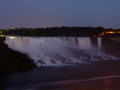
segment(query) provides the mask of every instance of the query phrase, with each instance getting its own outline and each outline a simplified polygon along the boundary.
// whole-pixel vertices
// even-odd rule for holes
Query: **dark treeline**
[[[101,33],[107,30],[108,29],[106,29],[102,27],[93,27],[95,28],[91,27],[53,27],[49,28],[33,28],[35,29],[31,28],[20,28],[5,30],[2,31],[3,34],[8,35],[13,35],[18,36],[16,35],[23,36],[96,36]]]

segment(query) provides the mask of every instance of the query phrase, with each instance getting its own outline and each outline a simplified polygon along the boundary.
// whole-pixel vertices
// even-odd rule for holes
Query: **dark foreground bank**
[[[5,43],[4,45],[5,38],[1,37],[0,38],[0,75],[7,73],[16,72],[29,70],[35,67],[35,65],[31,59],[27,57],[27,55],[19,53],[20,52],[14,51],[9,48],[8,47]]]

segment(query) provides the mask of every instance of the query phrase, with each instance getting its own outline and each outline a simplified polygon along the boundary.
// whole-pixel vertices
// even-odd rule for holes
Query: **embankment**
[[[5,43],[4,45],[5,37],[3,38],[4,37],[0,37],[0,74],[9,73],[18,72],[30,70],[35,67],[36,67],[36,66],[30,58],[25,54],[20,53],[16,51],[12,50],[9,48],[8,47]]]

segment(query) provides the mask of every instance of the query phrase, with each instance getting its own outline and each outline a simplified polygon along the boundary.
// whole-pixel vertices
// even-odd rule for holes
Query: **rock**
[[[9,48],[8,47],[5,43],[4,45],[5,37],[4,38],[0,37],[0,73],[4,73],[2,74],[7,73],[18,72],[30,70],[36,67],[36,66],[33,61],[34,60],[32,60],[25,54],[23,54],[19,52],[13,50]]]

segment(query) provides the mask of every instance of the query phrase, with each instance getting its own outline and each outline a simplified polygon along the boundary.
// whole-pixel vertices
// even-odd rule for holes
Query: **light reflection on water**
[[[12,37],[8,36],[5,42],[9,47],[13,49],[27,54],[33,59],[37,66],[59,66],[72,64],[85,63],[89,63],[94,61],[107,60],[118,60],[118,58],[112,56],[105,53],[101,50],[102,44],[102,38],[100,37],[96,38],[84,37]]]

